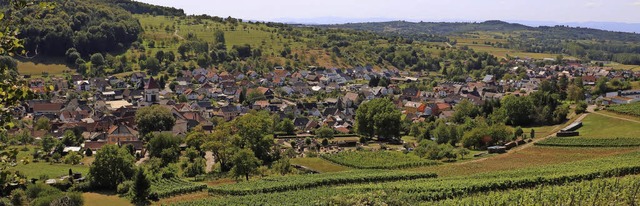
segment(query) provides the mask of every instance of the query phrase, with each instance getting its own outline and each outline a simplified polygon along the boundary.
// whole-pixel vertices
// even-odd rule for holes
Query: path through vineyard
[[[626,118],[615,116],[610,115],[598,112],[595,111],[595,107],[590,106],[590,107],[587,108],[587,111],[591,113],[608,117],[623,120],[638,123],[640,123],[640,121],[632,119]]]

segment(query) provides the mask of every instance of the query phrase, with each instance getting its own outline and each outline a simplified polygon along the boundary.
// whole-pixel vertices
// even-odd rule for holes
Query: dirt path
[[[212,152],[208,151],[205,153],[206,165],[205,171],[208,173],[212,171],[215,164],[215,158],[213,156]]]
[[[621,117],[610,115],[602,113],[595,111],[595,106],[589,106],[587,109],[587,111],[591,113],[608,117],[623,120],[638,123],[640,123],[640,121],[632,119]]]
[[[178,34],[179,30],[175,30],[174,34],[173,35],[177,37],[178,37],[179,40],[184,40],[184,38]]]
[[[564,127],[564,125],[557,125],[551,130],[552,132],[546,136],[542,138],[537,138],[533,140],[533,141],[521,146],[516,147],[507,151],[504,155],[506,155],[514,153],[523,150],[532,146],[537,142],[553,137],[555,137],[555,135],[558,131]],[[499,156],[493,156],[491,157],[487,157],[479,159],[464,162],[456,163],[454,164],[459,165],[474,163],[480,162],[489,159],[494,158]],[[578,122],[583,120],[589,113],[585,113],[580,116],[571,122]]]
[[[150,153],[146,152],[144,157],[137,161],[135,164],[139,166],[140,165],[145,161],[148,159],[149,159],[149,154]]]

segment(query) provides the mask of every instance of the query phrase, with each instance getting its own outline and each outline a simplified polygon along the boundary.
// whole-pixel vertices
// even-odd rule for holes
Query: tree
[[[215,44],[217,49],[225,49],[226,51],[226,43],[224,33],[223,31],[218,30],[214,32],[214,44]]]
[[[181,139],[172,135],[171,133],[164,132],[162,133],[157,133],[151,137],[149,142],[147,146],[148,147],[149,155],[152,157],[157,157],[163,159],[163,165],[169,164],[177,161],[180,155],[180,147]]]
[[[93,149],[87,148],[85,152],[85,156],[89,157],[93,156],[93,151],[91,150]]]
[[[507,118],[507,123],[510,123],[512,125],[524,125],[530,122],[529,114],[531,116],[533,109],[533,104],[528,97],[518,97],[510,95],[503,98],[501,102],[502,107],[505,110]]]
[[[514,132],[515,137],[519,137],[523,135],[524,132],[520,126],[517,126],[515,130],[515,134]]]
[[[288,118],[284,118],[279,124],[279,129],[287,134],[295,134],[295,126],[292,120]]]
[[[285,175],[291,173],[291,172],[293,169],[293,168],[290,163],[290,160],[286,157],[277,161],[272,164],[272,169],[278,173],[284,176]]]
[[[149,203],[148,197],[150,193],[150,182],[148,178],[145,174],[143,169],[139,168],[136,173],[134,180],[134,183],[132,188],[133,194],[132,203],[136,204],[137,205],[148,205]]]
[[[169,109],[158,105],[154,105],[149,107],[144,107],[137,110],[135,117],[136,124],[138,129],[142,136],[154,131],[171,131],[175,123],[175,119],[173,115]]]
[[[319,138],[328,139],[332,139],[334,136],[334,130],[331,128],[324,126],[315,131],[316,137]]]
[[[62,143],[66,146],[77,146],[81,144],[85,140],[80,136],[76,136],[76,135],[73,130],[66,130],[63,135]]]
[[[609,78],[599,78],[596,82],[596,84],[593,88],[593,94],[600,95],[604,95],[608,90],[607,83],[607,79]]]
[[[470,154],[470,151],[466,148],[461,148],[457,150],[457,154],[461,156],[461,159],[464,159],[464,156]]]
[[[585,99],[585,93],[583,88],[575,85],[573,84],[572,84],[567,87],[567,92],[566,90],[567,96],[567,100],[574,101],[580,101]]]
[[[236,178],[244,176],[247,181],[249,180],[249,176],[258,172],[258,168],[261,164],[261,162],[250,149],[241,149],[235,153],[232,158],[232,162],[234,166],[232,168],[230,172],[234,178]]]
[[[370,138],[376,136],[381,139],[388,138],[398,138],[401,130],[401,115],[400,111],[396,110],[392,102],[388,99],[384,98],[380,98],[361,104],[356,112],[356,130],[358,134],[369,137]]]
[[[272,133],[273,121],[270,117],[269,113],[265,111],[259,112],[252,112],[235,119],[233,122],[233,126],[234,126],[240,139],[235,145],[239,148],[248,148],[261,160],[268,163],[272,161],[272,157],[270,153],[272,147],[274,143],[273,138],[270,134]]]
[[[457,104],[454,109],[453,120],[454,121],[458,123],[463,123],[465,118],[469,117],[473,118],[478,115],[480,111],[479,110],[472,102],[466,99],[464,99],[464,100]]]
[[[90,61],[91,63],[93,68],[96,68],[105,65],[105,61],[104,56],[100,53],[96,53],[92,55],[91,54]]]
[[[207,136],[202,148],[207,151],[211,151],[215,160],[220,163],[221,171],[225,172],[230,170],[230,158],[234,149],[235,145],[231,142],[236,139],[241,139],[236,135],[232,135],[232,127],[231,123],[224,122],[226,123],[219,124],[211,134]]]
[[[115,190],[118,184],[130,179],[135,172],[134,163],[135,159],[126,149],[118,147],[117,145],[111,145],[107,144],[101,148],[100,152],[95,155],[95,159],[89,170],[89,174],[91,178],[91,183],[94,189],[102,189]]]
[[[585,112],[586,112],[588,105],[585,101],[579,101],[576,105],[575,110],[576,114],[581,114]]]
[[[65,164],[69,164],[74,165],[79,164],[82,158],[82,156],[81,155],[77,153],[72,151],[73,152],[69,152],[65,157],[65,161],[64,159]]]
[[[41,143],[43,151],[47,153],[50,153],[57,143],[56,139],[50,136],[46,136],[42,139]]]
[[[204,158],[196,158],[192,163],[188,164],[189,165],[185,168],[184,175],[187,177],[194,177],[205,173],[206,161]]]
[[[161,68],[161,62],[155,57],[150,57],[145,60],[143,65],[141,65],[142,68],[147,70],[149,73],[153,75],[158,74]]]
[[[42,130],[49,131],[51,128],[51,124],[49,119],[45,117],[41,117],[36,120],[35,127],[36,130]]]
[[[531,139],[535,138],[535,130],[533,129],[531,129],[530,133],[530,137]]]

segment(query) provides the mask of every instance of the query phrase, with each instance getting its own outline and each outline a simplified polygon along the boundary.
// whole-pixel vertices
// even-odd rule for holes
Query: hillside
[[[330,25],[322,25],[321,28],[348,29],[363,31],[372,31],[383,35],[400,36],[418,40],[439,41],[443,38],[434,38],[430,36],[445,36],[449,38],[451,43],[457,43],[457,39],[480,35],[490,35],[490,39],[478,40],[474,44],[487,44],[491,47],[536,53],[564,54],[587,60],[613,61],[625,64],[640,64],[640,47],[636,45],[640,42],[640,34],[608,31],[586,28],[558,26],[550,27],[546,26],[536,27],[531,27],[519,24],[515,24],[499,21],[489,21],[477,23],[467,23],[421,22],[417,23],[402,21],[394,21],[393,22],[361,23]]]

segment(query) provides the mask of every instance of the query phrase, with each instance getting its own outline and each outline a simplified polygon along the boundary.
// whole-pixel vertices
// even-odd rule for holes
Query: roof
[[[160,87],[153,77],[150,77],[149,81],[147,81],[146,85],[145,83],[144,89],[159,89]]]
[[[118,135],[120,136],[125,135],[129,135],[134,136],[137,132],[131,128],[127,126],[123,125],[113,125],[109,130],[107,133],[109,135]]]
[[[62,109],[64,105],[65,104],[59,103],[37,103],[33,105],[33,110],[36,111],[58,111]]]

